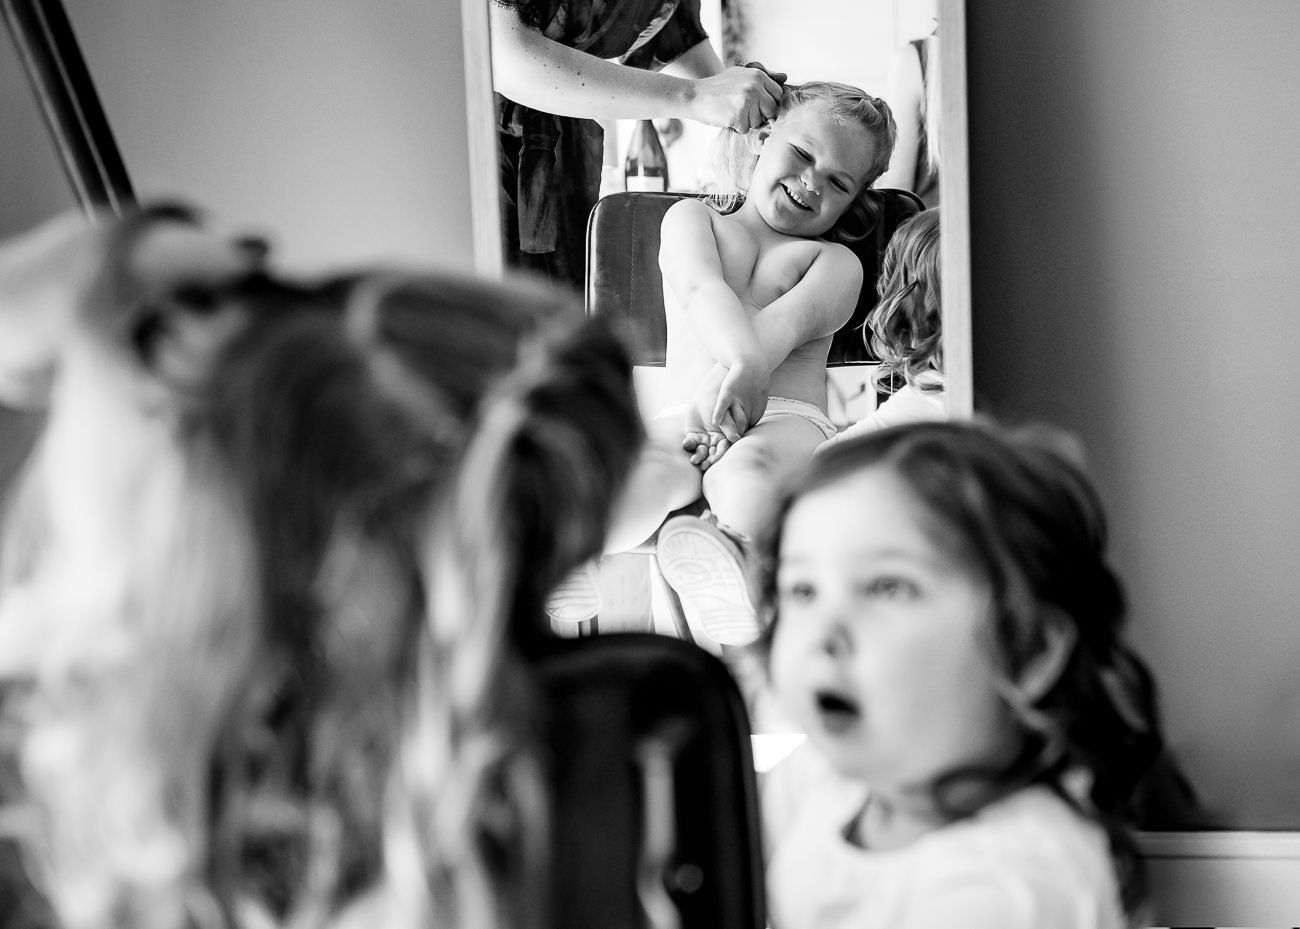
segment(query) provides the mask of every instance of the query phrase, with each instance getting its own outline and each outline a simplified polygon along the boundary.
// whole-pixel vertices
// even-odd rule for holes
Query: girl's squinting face
[[[785,521],[777,575],[779,617],[770,658],[771,679],[778,697],[842,775],[866,780],[881,791],[927,785],[936,775],[961,765],[1004,759],[1014,737],[1006,708],[996,693],[988,661],[977,640],[991,606],[991,590],[932,542],[916,516],[918,506],[911,491],[889,470],[875,467],[808,494],[794,504]]]
[[[789,111],[776,121],[762,147],[747,194],[747,201],[753,201],[767,224],[778,231],[791,235],[814,237],[826,233],[846,210],[859,193],[874,158],[874,141],[866,129],[856,124],[841,124],[828,116],[823,105],[810,102]]]

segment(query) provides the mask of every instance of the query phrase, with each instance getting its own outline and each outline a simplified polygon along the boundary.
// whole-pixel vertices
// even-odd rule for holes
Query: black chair
[[[742,697],[728,669],[717,659],[689,643],[659,635],[628,633],[553,641],[536,662],[549,713],[547,732],[555,794],[553,833],[554,881],[553,924],[564,929],[763,929],[765,915],[758,799],[747,716]]]

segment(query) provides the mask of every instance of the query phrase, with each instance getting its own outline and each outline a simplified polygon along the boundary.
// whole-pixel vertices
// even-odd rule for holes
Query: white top
[[[866,785],[841,778],[810,744],[803,745],[765,777],[763,788],[763,812],[769,852],[767,884],[772,929],[916,929],[960,926],[964,929],[1116,929],[1126,926],[1105,833],[1044,787],[1027,788],[986,808],[974,817],[937,829],[903,848],[886,851],[863,850],[843,838],[846,826],[857,817],[867,797]]]
[[[883,402],[873,412],[827,441],[822,447],[887,427],[913,422],[944,420],[948,418],[944,390],[923,390],[910,384],[905,384]]]

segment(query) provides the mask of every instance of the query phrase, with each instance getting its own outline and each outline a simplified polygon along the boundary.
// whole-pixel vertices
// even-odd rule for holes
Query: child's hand
[[[712,424],[733,443],[763,416],[767,402],[768,376],[745,364],[737,364],[729,369],[722,369],[724,373],[718,388],[717,397],[712,413]]]
[[[682,447],[689,453],[691,463],[702,471],[706,471],[721,458],[730,447],[731,443],[721,432],[713,431],[689,433],[684,437]]]

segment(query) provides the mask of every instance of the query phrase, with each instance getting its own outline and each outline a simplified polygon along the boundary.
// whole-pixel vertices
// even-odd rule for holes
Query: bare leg
[[[779,484],[797,469],[806,465],[825,437],[818,427],[796,415],[773,417],[753,427],[704,473],[702,482],[704,495],[711,510],[723,526],[745,538],[752,538],[765,524],[774,503],[774,495]]]
[[[647,441],[618,502],[614,508],[606,541],[605,552],[612,553],[633,549],[651,537],[670,513],[697,500],[701,493],[701,471],[691,463],[689,454],[682,448],[683,433],[681,415],[659,418],[650,423]]]
[[[702,482],[709,507],[716,521],[692,516],[677,517],[668,521],[658,535],[657,556],[662,574],[681,598],[686,619],[697,640],[711,640],[725,646],[743,646],[757,639],[762,629],[749,586],[744,542],[762,528],[771,511],[778,483],[810,460],[824,436],[819,428],[797,416],[780,416],[766,420],[749,431],[706,471]]]

